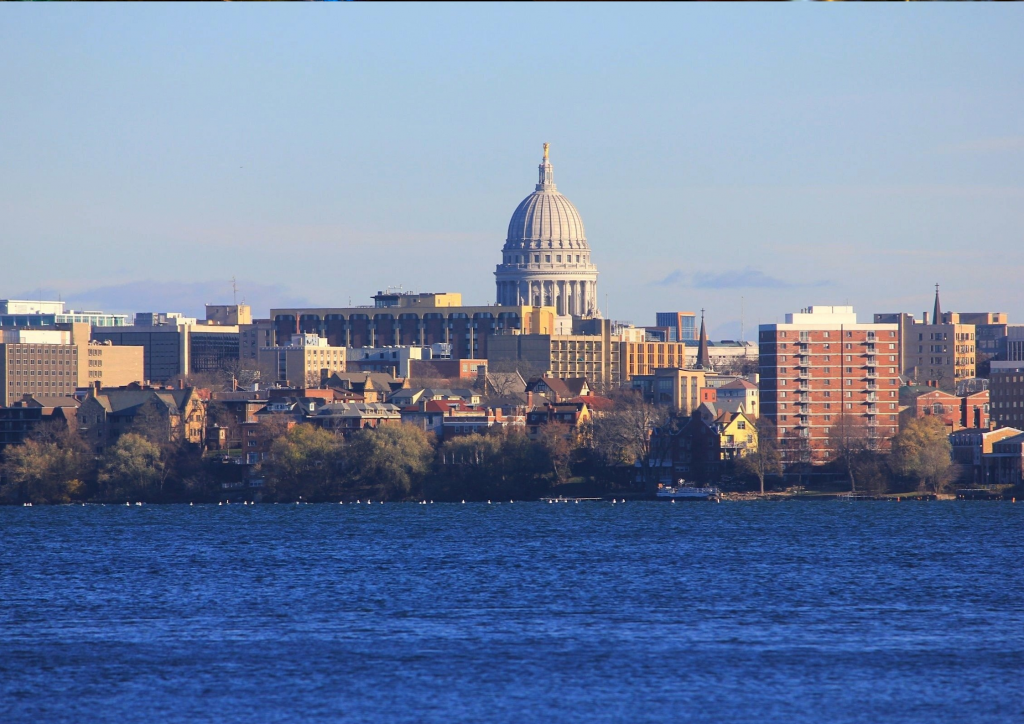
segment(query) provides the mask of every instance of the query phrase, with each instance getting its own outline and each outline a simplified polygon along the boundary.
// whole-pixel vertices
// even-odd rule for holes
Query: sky
[[[713,338],[753,338],[755,328],[811,304],[852,304],[865,322],[875,312],[930,310],[937,282],[947,311],[1007,311],[1012,323],[1024,323],[1024,11],[1020,4],[488,5],[318,3],[306,4],[119,5],[2,3],[0,12],[0,298],[62,298],[74,307],[123,312],[177,310],[202,317],[202,304],[232,302],[232,280],[257,317],[275,306],[367,304],[377,290],[457,291],[468,304],[493,303],[495,269],[514,207],[534,189],[542,142],[550,142],[556,184],[579,209],[599,274],[599,303],[604,315],[652,326],[656,311],[705,309]]]

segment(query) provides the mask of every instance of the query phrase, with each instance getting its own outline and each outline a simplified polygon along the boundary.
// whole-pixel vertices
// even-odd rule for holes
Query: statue
[[[543,159],[546,164],[548,162],[549,154],[549,143],[544,142],[543,145]]]

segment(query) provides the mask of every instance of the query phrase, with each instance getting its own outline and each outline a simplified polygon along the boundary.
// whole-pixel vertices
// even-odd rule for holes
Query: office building
[[[693,342],[697,340],[696,319],[694,312],[657,312],[656,317],[656,327],[668,329],[668,337],[666,341],[675,342]]]
[[[335,373],[344,373],[346,369],[346,349],[328,346],[327,340],[316,334],[293,334],[288,345],[263,348],[259,350],[257,361],[260,369],[274,369],[276,381],[299,387],[317,387]]]
[[[513,306],[465,306],[459,293],[421,293],[382,291],[373,296],[374,305],[343,308],[293,308],[271,309],[270,316],[275,326],[277,341],[288,340],[294,333],[312,333],[324,338],[334,347],[373,348],[392,346],[428,346],[437,343],[451,344],[453,359],[478,359],[487,357],[488,336],[509,331],[550,334],[555,330],[555,311],[553,307]]]
[[[87,323],[61,324],[59,329],[5,329],[0,332],[0,380],[3,390],[0,400],[5,407],[27,395],[61,396],[74,394],[75,390],[99,382],[104,384],[121,385],[141,380],[143,376],[143,349],[136,347],[116,347],[90,340],[90,328]]]

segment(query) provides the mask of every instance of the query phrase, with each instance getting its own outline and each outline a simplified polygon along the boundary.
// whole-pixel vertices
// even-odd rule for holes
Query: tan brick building
[[[143,380],[143,351],[141,347],[117,347],[90,341],[90,325],[83,323],[55,325],[59,328],[39,329],[7,329],[0,332],[0,401],[6,407],[26,394],[56,396],[73,394],[75,389],[89,386],[96,382],[118,386]]]

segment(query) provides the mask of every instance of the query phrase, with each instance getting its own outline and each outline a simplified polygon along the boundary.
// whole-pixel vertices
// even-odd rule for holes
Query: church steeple
[[[941,314],[942,315],[939,294],[939,284],[935,283],[935,297],[932,323],[936,325],[942,323]]]
[[[536,186],[536,191],[556,191],[556,186],[553,180],[553,168],[549,160],[549,143],[543,143],[543,160],[539,167],[539,180]]]
[[[711,369],[710,357],[708,347],[708,340],[705,326],[704,313],[704,309],[701,309],[701,324],[699,336],[698,348],[696,364],[696,368],[706,370]]]

